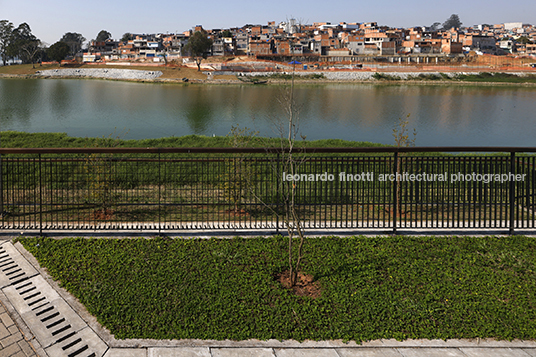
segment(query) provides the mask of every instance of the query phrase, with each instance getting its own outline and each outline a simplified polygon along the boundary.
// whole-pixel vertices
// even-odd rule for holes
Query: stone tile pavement
[[[25,337],[22,331],[12,318],[5,305],[0,300],[0,357],[23,357],[38,356],[30,342]]]

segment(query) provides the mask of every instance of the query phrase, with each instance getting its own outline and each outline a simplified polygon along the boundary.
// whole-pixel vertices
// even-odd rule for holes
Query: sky
[[[536,0],[520,0],[512,3],[484,0],[452,0],[443,2],[418,0],[394,0],[372,1],[341,0],[327,1],[311,0],[305,1],[301,0],[291,1],[286,0],[258,1],[253,2],[230,0],[221,1],[209,0],[202,1],[164,0],[157,1],[137,0],[103,0],[81,1],[49,0],[45,1],[31,0],[0,0],[0,20],[7,20],[13,23],[15,27],[24,22],[28,23],[34,35],[46,43],[51,44],[57,41],[67,32],[79,32],[88,40],[94,39],[100,30],[108,30],[114,39],[120,39],[124,33],[181,33],[197,25],[202,25],[205,29],[239,27],[248,24],[266,24],[270,21],[281,22],[291,18],[297,18],[301,23],[310,24],[317,22],[376,22],[380,25],[395,27],[429,26],[435,22],[443,23],[452,14],[458,14],[464,26],[469,26],[486,23],[497,24],[508,22],[519,22],[536,24]]]

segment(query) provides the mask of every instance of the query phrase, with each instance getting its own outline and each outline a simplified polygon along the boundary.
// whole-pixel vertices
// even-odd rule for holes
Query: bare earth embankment
[[[95,65],[79,64],[60,67],[56,65],[36,65],[20,65],[0,67],[0,78],[85,78],[164,83],[181,83],[186,82],[220,84],[227,84],[248,82],[252,83],[256,80],[265,80],[269,83],[283,83],[289,80],[292,70],[288,68],[282,71],[261,71],[239,72],[204,70],[199,71],[195,68],[180,66],[137,66],[115,65]],[[398,82],[409,83],[458,83],[477,82],[481,84],[513,84],[536,85],[536,70],[527,68],[496,69],[483,67],[455,66],[444,67],[436,66],[386,66],[344,70],[339,69],[321,70],[295,70],[297,81],[318,83],[331,82],[383,82],[394,83]]]

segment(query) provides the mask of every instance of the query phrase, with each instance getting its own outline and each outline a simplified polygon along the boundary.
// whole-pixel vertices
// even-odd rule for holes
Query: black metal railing
[[[284,181],[295,185],[295,208],[307,229],[339,229],[353,231],[377,229],[396,233],[399,229],[497,229],[513,233],[515,229],[535,229],[534,198],[536,181],[534,148],[449,147],[383,148],[307,148],[293,151],[299,163],[295,178],[285,171],[287,154],[281,149],[243,148],[96,148],[0,149],[0,229],[6,230],[98,230],[151,231],[163,232],[196,229],[218,230],[231,229],[265,229],[277,231],[286,229],[284,216],[288,209]]]

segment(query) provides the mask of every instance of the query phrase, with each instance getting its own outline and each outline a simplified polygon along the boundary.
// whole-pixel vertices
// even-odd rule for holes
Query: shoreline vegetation
[[[189,135],[177,137],[168,137],[152,139],[121,139],[121,134],[115,133],[107,137],[75,137],[69,136],[65,133],[31,133],[12,131],[1,131],[1,147],[6,148],[14,147],[19,148],[72,148],[95,147],[103,147],[112,140],[115,147],[232,147],[232,138],[225,136],[210,137],[201,135]],[[296,146],[300,147],[304,146],[311,147],[388,147],[393,145],[388,145],[376,143],[355,141],[350,141],[338,139],[322,139],[318,140],[297,141]],[[278,147],[281,145],[280,138],[271,138],[259,137],[251,141],[251,147]]]
[[[242,76],[227,74],[213,74],[207,75],[207,71],[200,72],[192,68],[175,66],[171,67],[136,66],[137,67],[114,65],[87,65],[83,64],[59,67],[55,65],[45,64],[34,69],[29,65],[19,65],[0,67],[0,78],[39,79],[59,78],[64,79],[102,79],[116,81],[123,81],[147,83],[164,83],[177,84],[181,83],[212,84],[238,84],[245,85],[262,83],[278,85],[287,83],[292,79],[292,75],[286,72],[252,76]],[[417,67],[410,72],[406,69],[401,71],[392,68],[389,72],[380,71],[374,72],[368,70],[336,71],[332,73],[359,73],[367,75],[372,74],[369,79],[329,79],[322,72],[308,71],[306,76],[296,75],[295,82],[306,84],[353,83],[380,84],[468,85],[536,85],[536,71],[498,71],[494,70],[477,72],[461,66],[459,71],[439,71],[431,72]],[[163,75],[155,79],[124,79],[82,76],[43,76],[36,73],[44,70],[67,69],[67,68],[86,69],[104,68],[109,69],[122,69],[146,71],[161,71]]]

